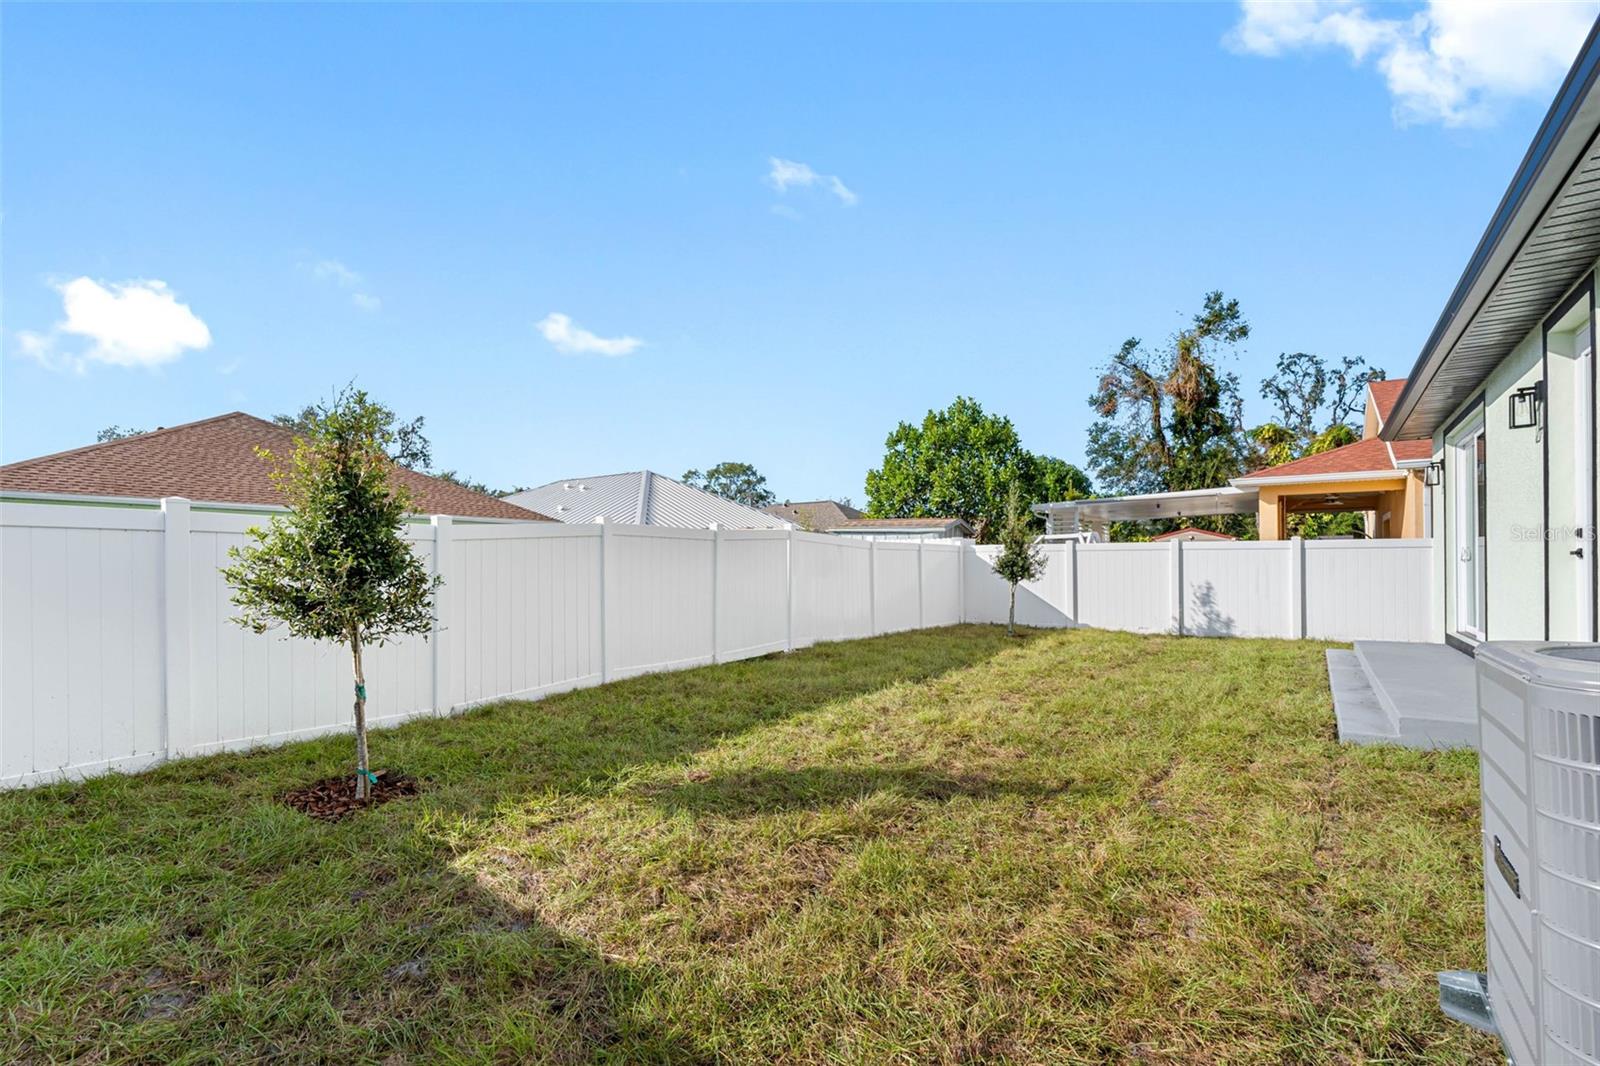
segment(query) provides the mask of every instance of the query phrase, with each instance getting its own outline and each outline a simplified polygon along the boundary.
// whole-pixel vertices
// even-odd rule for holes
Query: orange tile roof
[[[1407,379],[1398,379],[1370,382],[1371,397],[1380,423],[1386,423],[1395,403],[1404,387]]]
[[[253,452],[258,445],[283,454],[292,448],[294,436],[289,429],[239,412],[0,466],[0,490],[146,498],[180,496],[203,502],[277,505],[284,502],[269,477],[269,466]],[[548,517],[444,480],[397,467],[395,479],[409,489],[418,512],[470,517],[550,521]]]
[[[1387,443],[1379,439],[1370,439],[1357,442],[1275,466],[1252,472],[1237,480],[1244,481],[1266,477],[1323,476],[1335,474],[1356,474],[1392,471],[1396,469]]]

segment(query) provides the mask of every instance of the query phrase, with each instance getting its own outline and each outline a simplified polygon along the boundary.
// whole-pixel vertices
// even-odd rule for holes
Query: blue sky
[[[354,380],[404,415],[425,414],[437,463],[501,486],[647,466],[670,475],[730,458],[756,463],[780,498],[854,497],[893,426],[966,393],[1015,421],[1028,448],[1081,462],[1095,370],[1126,336],[1170,333],[1213,287],[1239,298],[1255,332],[1238,363],[1256,418],[1268,413],[1255,388],[1281,350],[1365,356],[1398,376],[1408,369],[1527,144],[1593,10],[1552,9],[1505,24],[1435,8],[1212,6],[731,7],[6,6],[0,31],[0,284],[0,450],[7,461],[88,443],[103,425],[169,426],[238,408],[268,417]]]

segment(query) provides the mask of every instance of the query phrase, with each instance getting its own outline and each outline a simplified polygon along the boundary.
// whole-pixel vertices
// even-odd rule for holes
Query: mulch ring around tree
[[[416,778],[386,770],[375,772],[377,782],[368,786],[368,797],[358,800],[355,795],[355,776],[353,772],[327,778],[283,794],[278,798],[286,805],[311,817],[331,822],[340,820],[361,810],[377,806],[395,799],[417,795],[421,789]]]

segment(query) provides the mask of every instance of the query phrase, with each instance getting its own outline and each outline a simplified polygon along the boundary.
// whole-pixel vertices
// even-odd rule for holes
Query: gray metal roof
[[[512,494],[506,501],[567,523],[586,524],[603,517],[609,523],[704,529],[714,523],[729,529],[786,529],[792,525],[774,516],[687,485],[649,470],[566,479]]]
[[[1596,23],[1573,65],[1419,357],[1381,435],[1389,441],[1430,436],[1459,405],[1470,398],[1490,372],[1533,329],[1600,256],[1600,158],[1594,141],[1600,126],[1600,24]]]

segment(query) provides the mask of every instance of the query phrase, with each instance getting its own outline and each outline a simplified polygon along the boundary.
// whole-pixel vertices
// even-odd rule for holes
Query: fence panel
[[[1184,634],[1206,636],[1289,637],[1291,553],[1297,542],[1181,542],[1181,571],[1184,592],[1182,624]]]
[[[1133,543],[1129,544],[1086,544],[1077,546],[1078,624],[1144,633],[1168,632],[1172,627],[1171,551],[1165,543]]]
[[[1305,541],[1305,635],[1312,639],[1348,641],[1360,639],[1434,642],[1440,638],[1433,631],[1431,541],[1419,540]]]
[[[929,541],[923,544],[922,573],[922,626],[935,627],[957,624],[963,620],[963,562],[967,549],[965,543]]]
[[[445,570],[449,600],[441,633],[450,674],[450,708],[502,698],[532,698],[601,681],[601,540],[599,526],[525,525],[521,526],[457,525],[450,531],[450,556]]]
[[[799,648],[821,641],[843,640],[869,636],[872,630],[871,542],[797,531],[793,535],[793,646]]]
[[[648,672],[679,669],[713,661],[713,588],[714,534],[708,530],[616,526],[611,532],[613,552],[606,560],[606,582],[614,594],[607,607],[615,659],[609,666],[609,676],[615,679]]]
[[[716,605],[717,658],[721,662],[784,650],[788,639],[789,534],[783,530],[720,531],[717,544]]]
[[[1044,572],[1038,580],[1021,584],[1017,588],[1016,619],[1019,625],[1053,628],[1068,627],[1074,623],[1069,615],[1071,602],[1073,546],[1065,544],[1041,545],[1044,558]],[[992,545],[978,545],[964,551],[962,565],[964,582],[965,616],[967,621],[1003,624],[1008,620],[1010,586],[993,571],[993,561],[1000,555],[1000,548]]]
[[[875,552],[873,585],[875,633],[885,633],[914,629],[919,626],[920,610],[919,543],[912,541],[881,540],[872,543]]]
[[[164,748],[164,707],[160,664],[162,536],[158,512],[107,513],[105,527],[95,527],[53,508],[3,505],[5,525],[0,530],[0,564],[4,564],[0,629],[0,777],[37,780],[146,765],[158,759]]]

